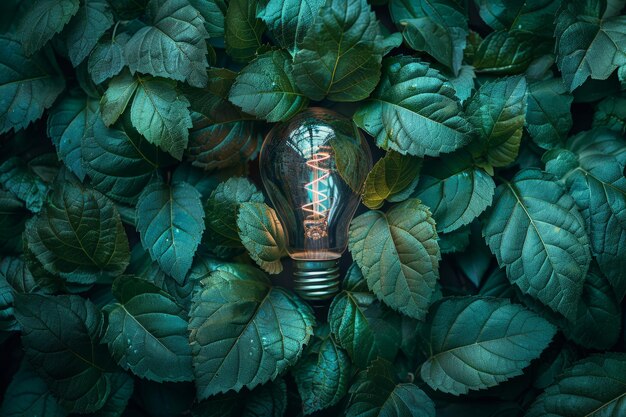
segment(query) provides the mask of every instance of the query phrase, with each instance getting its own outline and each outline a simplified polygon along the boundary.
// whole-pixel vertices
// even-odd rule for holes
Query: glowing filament
[[[308,213],[304,221],[306,232],[306,236],[312,239],[318,239],[327,236],[327,217],[329,197],[325,189],[326,182],[330,175],[330,169],[323,166],[329,162],[331,154],[327,152],[319,152],[312,155],[306,164],[312,171],[312,181],[306,183],[304,187],[309,191],[312,201],[302,206],[303,211]]]

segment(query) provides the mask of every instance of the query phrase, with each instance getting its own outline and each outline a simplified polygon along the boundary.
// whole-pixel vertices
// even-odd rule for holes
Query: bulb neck
[[[313,301],[324,301],[332,298],[339,292],[340,286],[339,259],[333,259],[329,260],[294,260],[294,290],[302,299]]]

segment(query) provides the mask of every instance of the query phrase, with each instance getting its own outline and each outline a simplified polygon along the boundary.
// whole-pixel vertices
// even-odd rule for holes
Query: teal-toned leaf
[[[213,396],[197,404],[192,410],[192,417],[282,417],[286,415],[288,398],[287,389],[284,379],[278,378],[276,380],[257,387],[250,391],[243,391],[240,393],[229,392],[225,394]]]
[[[456,259],[456,263],[465,275],[477,288],[481,288],[481,284],[492,261],[493,257],[481,234],[481,226],[478,221],[474,221],[470,226],[470,234],[467,248],[461,253],[457,254]]]
[[[516,292],[514,287],[510,285],[510,283],[507,278],[505,269],[496,268],[491,273],[487,275],[483,281],[479,291],[479,294],[483,296],[501,298],[507,298],[511,299],[515,296]]]
[[[473,97],[468,101],[466,110],[469,122],[479,131],[479,137],[469,146],[475,156],[482,156],[489,165],[495,167],[500,167],[508,165],[516,159],[518,153],[524,125],[527,105],[527,85],[524,76],[514,76],[500,79],[483,84]]]
[[[45,110],[50,107],[65,87],[65,81],[59,74],[54,64],[44,54],[36,54],[30,57],[24,55],[21,43],[4,35],[0,37],[0,133],[5,133],[12,129],[17,131],[26,127],[32,122],[40,118]]]
[[[350,396],[346,408],[346,417],[384,416],[393,417],[435,417],[435,404],[425,393],[412,383],[396,383],[395,378],[392,372],[393,367],[391,363],[383,359],[377,359],[365,370],[359,374],[356,381],[350,388]]]
[[[619,16],[602,19],[606,6],[606,2],[590,2],[589,8],[585,0],[577,0],[564,4],[556,18],[556,28],[555,32],[556,44],[557,65],[561,71],[565,85],[571,91],[583,84],[588,77],[598,80],[605,80],[620,66],[626,65],[626,16]]]
[[[431,308],[424,333],[429,345],[429,357],[421,367],[421,378],[433,389],[455,395],[466,394],[471,390],[487,389],[522,373],[532,360],[537,358],[548,345],[556,332],[556,328],[540,316],[519,305],[511,304],[508,300],[470,296],[445,299]]]
[[[237,216],[237,223],[239,238],[251,257],[262,269],[271,274],[276,274],[282,271],[282,265],[280,261],[281,256],[286,253],[286,248],[285,233],[275,211],[264,203],[250,202],[244,202],[240,204]]]
[[[351,376],[351,364],[348,355],[335,341],[331,335],[327,325],[315,329],[315,336],[307,347],[302,357],[292,371],[302,402],[303,411],[305,415],[327,408],[338,403],[347,393],[349,381]]]
[[[0,165],[0,183],[16,197],[24,202],[30,211],[36,213],[40,212],[45,201],[49,187],[47,183],[32,170],[26,162],[16,157],[12,157]]]
[[[62,187],[58,184],[49,197],[48,203],[38,216],[28,222],[25,234],[27,243],[29,248],[48,273],[59,275],[67,281],[83,284],[93,284],[96,280],[115,277],[124,271],[129,262],[129,250],[128,241],[118,213],[112,202],[98,191],[88,189],[67,181]]]
[[[68,414],[66,410],[62,408],[49,390],[45,382],[31,367],[24,359],[18,371],[13,377],[4,395],[4,400],[0,409],[1,415],[5,417],[23,417],[30,416],[53,417],[64,417]]]
[[[376,86],[380,77],[379,69],[382,57],[382,39],[379,26],[375,16],[366,0],[327,0],[318,13],[302,42],[299,50],[294,57],[293,69],[296,83],[305,95],[311,99],[319,101],[325,98],[341,102],[362,100],[369,96]]]
[[[99,117],[92,127],[92,132],[86,136],[82,143],[83,166],[87,174],[91,179],[91,185],[97,190],[103,193],[113,200],[129,204],[135,204],[139,195],[149,183],[159,165],[160,155],[157,149],[140,136],[130,131],[107,128]]]
[[[100,84],[106,80],[119,74],[126,64],[124,53],[124,48],[130,37],[127,33],[121,33],[109,39],[101,39],[95,46],[88,59],[88,70],[94,83]]]
[[[543,390],[554,383],[557,377],[562,374],[564,370],[570,367],[576,360],[578,356],[576,349],[572,344],[566,344],[561,347],[553,345],[541,355],[546,359],[537,365],[537,375],[533,382],[533,387]]]
[[[210,38],[220,38],[224,36],[225,28],[225,20],[226,4],[224,0],[189,0],[189,2],[200,14],[204,19],[204,26]]]
[[[309,307],[284,289],[272,286],[266,278],[253,274],[240,277],[224,271],[216,271],[201,281],[201,286],[194,296],[190,313],[189,329],[193,356],[193,362],[198,398],[203,399],[215,394],[232,390],[238,391],[244,387],[251,389],[258,385],[274,379],[289,366],[294,364],[303,352],[304,346],[311,336],[314,317]]]
[[[108,87],[103,96],[100,102],[101,114],[102,119],[107,126],[114,124],[125,111],[133,96],[139,84],[136,78],[131,75],[128,71],[124,71],[109,82]]]
[[[168,381],[189,381],[193,379],[191,361],[191,350],[188,340],[186,311],[173,297],[153,284],[140,278],[128,275],[122,275],[114,281],[112,290],[117,302],[104,307],[107,314],[107,328],[102,340],[108,344],[113,359],[123,368],[132,372],[137,376],[159,382]]]
[[[19,325],[15,319],[13,306],[14,300],[13,293],[13,289],[7,281],[7,270],[9,266],[7,262],[11,260],[11,258],[4,258],[0,265],[0,331],[8,331],[19,330]]]
[[[509,30],[513,29],[530,33],[540,34],[551,37],[553,33],[554,23],[554,17],[560,5],[561,1],[546,0],[473,0],[479,8],[479,13],[482,20],[495,30]]]
[[[465,226],[455,230],[449,233],[443,233],[439,234],[439,239],[438,244],[440,248],[442,254],[461,252],[465,250],[469,246],[470,230],[469,226]]]
[[[33,3],[22,17],[18,27],[24,51],[28,57],[33,54],[43,47],[54,35],[60,32],[63,28],[77,12],[79,9],[80,0],[41,0]]]
[[[137,216],[137,228],[140,233],[142,245],[150,254],[153,260],[157,261],[164,272],[170,275],[180,283],[185,279],[186,274],[191,266],[194,254],[200,242],[204,228],[204,211],[201,204],[199,192],[187,183],[182,182],[169,185],[157,180],[147,186],[139,197],[136,210]]]
[[[163,79],[148,77],[150,78],[137,78],[137,87],[130,114],[132,125],[151,143],[180,160],[187,145],[189,134],[188,129],[192,127],[192,120],[188,109],[190,105],[186,97],[177,91],[175,82]]]
[[[269,33],[276,43],[290,52],[292,56],[296,54],[307,32],[314,22],[318,15],[320,9],[324,4],[325,0],[303,0],[305,1],[291,0],[286,1],[280,0],[270,0],[265,4],[259,4],[257,11],[257,15],[266,25]]]
[[[262,20],[256,17],[257,2],[250,0],[233,0],[229,2],[225,17],[225,32],[224,36],[227,52],[235,61],[244,63],[247,62],[255,56],[257,50],[262,44],[261,39],[266,27]]]
[[[219,184],[232,176],[236,175],[234,170],[223,170],[209,175],[201,169],[193,167],[191,164],[184,163],[177,166],[172,175],[172,182],[179,182],[183,181],[193,186],[200,192],[203,201],[209,198],[212,192],[216,189]]]
[[[598,262],[601,270],[609,280],[620,301],[626,294],[626,179],[623,174],[626,164],[626,150],[623,139],[618,133],[605,130],[580,133],[569,140],[567,147],[578,155],[577,161],[569,161],[558,175],[562,176],[571,195],[580,209],[589,235],[591,251]]]
[[[375,296],[359,287],[346,289],[334,298],[328,314],[328,321],[332,333],[341,347],[347,351],[355,365],[361,368],[367,367],[370,362],[378,357],[392,361],[399,349],[400,339],[400,317],[393,311],[377,300]]]
[[[151,19],[151,24],[140,29],[130,38],[125,47],[125,57],[132,74],[138,72],[188,82],[191,86],[201,87],[205,86],[207,82],[206,70],[208,66],[207,55],[208,51],[206,41],[208,34],[204,26],[205,21],[201,14],[185,0],[151,0],[148,4],[148,14]]]
[[[184,413],[188,413],[194,401],[194,388],[192,383],[158,383],[142,379],[137,379],[133,399],[148,415],[156,417],[163,417],[178,416]],[[132,412],[134,407],[129,407],[129,411]]]
[[[492,202],[495,186],[492,178],[482,169],[475,166],[470,155],[464,152],[457,152],[437,160],[427,160],[414,196],[420,199],[431,211],[437,226],[437,230],[448,233],[470,223],[482,213]]]
[[[99,118],[99,102],[83,94],[68,96],[59,102],[51,111],[48,120],[48,133],[57,151],[57,154],[67,167],[73,173],[82,181],[85,177],[85,171],[82,164],[82,159],[81,144],[84,139],[92,134],[91,130],[95,121]]]
[[[534,58],[539,52],[548,48],[543,47],[539,40],[530,34],[516,31],[496,31],[491,33],[482,40],[474,54],[473,61],[473,65],[478,73],[501,74],[519,74],[528,68]]]
[[[363,196],[363,203],[368,207],[372,209],[380,208],[386,200],[392,202],[399,202],[409,197],[414,190],[419,179],[419,175],[422,165],[422,159],[409,155],[402,155],[394,151],[389,151],[385,156],[378,161],[368,175],[364,185]]]
[[[410,317],[421,319],[425,316],[432,297],[439,274],[439,264],[440,255],[435,224],[426,206],[422,205],[419,200],[411,199],[392,207],[386,214],[379,211],[370,211],[354,219],[351,224],[349,235],[349,249],[355,261],[361,269],[369,287],[381,300],[394,309]]]
[[[282,51],[270,51],[258,57],[243,69],[239,74],[230,91],[229,100],[234,104],[241,107],[243,111],[271,122],[287,120],[307,105],[308,99],[301,94],[293,79],[291,59],[287,53]]]
[[[626,134],[626,96],[622,95],[623,96],[614,96],[608,97],[603,100],[596,106],[593,118],[593,127],[605,127],[619,132],[623,135]]]
[[[457,97],[461,102],[465,102],[468,98],[470,98],[475,88],[475,76],[476,78],[474,67],[467,65],[462,65],[460,69],[459,73],[457,77],[450,77],[448,80],[455,90],[455,93]]]
[[[3,253],[12,252],[21,252],[22,243],[21,238],[28,212],[23,203],[15,197],[9,192],[0,189],[0,249]]]
[[[509,280],[527,294],[537,299],[555,311],[568,318],[575,318],[583,284],[590,261],[589,240],[585,231],[584,221],[578,210],[574,201],[556,181],[554,176],[535,169],[526,169],[521,171],[509,182],[505,182],[497,188],[493,204],[486,219],[483,232],[486,241],[501,267],[505,267]]]
[[[540,395],[527,412],[526,417],[558,416],[571,417],[584,415],[591,417],[618,416],[626,412],[626,353],[606,353],[599,355],[595,355],[576,363],[560,375],[555,383],[547,388],[544,393]]]
[[[92,415],[94,417],[120,417],[124,411],[133,392],[134,384],[132,377],[126,373],[122,372],[118,372],[110,375],[111,391],[106,403],[97,412]]]
[[[22,328],[22,342],[27,358],[35,370],[46,382],[52,392],[69,411],[83,413],[94,412],[103,406],[110,392],[110,381],[107,372],[113,369],[105,346],[99,344],[99,334],[102,323],[101,314],[91,302],[78,296],[47,296],[35,294],[15,294],[15,314]]]
[[[70,59],[75,68],[86,58],[87,58],[102,36],[114,24],[114,19],[107,0],[85,0],[76,14],[71,20],[64,31],[65,39]]]
[[[570,109],[573,100],[573,96],[567,92],[566,88],[562,85],[562,80],[557,78],[553,78],[548,80],[533,82],[528,85],[528,99],[526,115],[526,126],[530,135],[535,143],[542,148],[547,149],[553,148],[563,143],[567,135],[573,124],[572,116]]]
[[[468,23],[464,11],[458,2],[454,0],[434,0],[426,2],[413,2],[406,0],[392,0],[389,7],[393,21],[404,28],[403,35],[408,45],[415,50],[425,52],[450,69],[454,75],[458,75],[462,61],[468,33]]]
[[[471,129],[464,117],[459,101],[451,84],[437,71],[417,59],[405,56],[385,58],[383,65],[383,74],[380,82],[371,99],[366,101],[357,111],[354,116],[355,123],[375,138],[378,146],[405,154],[437,156],[441,153],[451,152],[469,142]]]

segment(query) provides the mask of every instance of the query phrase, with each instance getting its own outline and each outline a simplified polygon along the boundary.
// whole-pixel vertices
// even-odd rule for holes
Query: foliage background
[[[383,415],[394,416],[581,416],[626,415],[626,365],[623,298],[626,292],[626,14],[623,0],[473,0],[371,0],[263,0],[4,0],[0,5],[0,350],[2,416],[179,416]],[[351,225],[349,251],[343,259],[344,288],[328,308],[313,310],[291,292],[281,226],[260,189],[256,155],[268,128],[310,106],[325,106],[353,119],[365,133],[378,160],[363,188],[363,207]]]

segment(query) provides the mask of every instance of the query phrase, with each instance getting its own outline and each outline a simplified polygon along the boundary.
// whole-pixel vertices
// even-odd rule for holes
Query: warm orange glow
[[[320,185],[324,183],[330,175],[330,169],[323,167],[326,162],[330,160],[331,154],[327,152],[317,152],[305,163],[313,170],[313,179],[304,186],[311,194],[312,201],[302,206],[302,210],[309,213],[304,222],[305,227],[308,229],[307,234],[309,238],[318,239],[326,235],[326,220],[328,208],[326,205],[329,199],[328,194],[324,191],[320,191]]]

